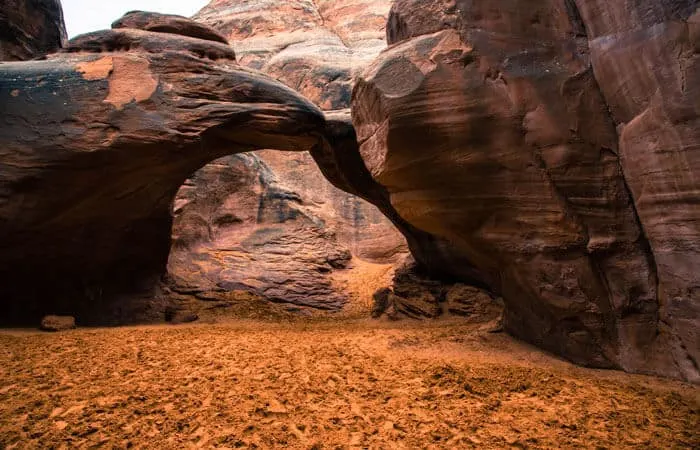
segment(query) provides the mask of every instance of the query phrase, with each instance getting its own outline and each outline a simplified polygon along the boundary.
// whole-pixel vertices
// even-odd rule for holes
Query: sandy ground
[[[0,334],[0,448],[275,448],[327,449],[358,448],[700,448],[700,388],[681,383],[611,371],[600,371],[575,367],[504,335],[487,333],[485,325],[451,322],[399,323],[323,320],[287,323],[239,320],[230,323],[105,329],[83,329],[56,334],[4,330]]]

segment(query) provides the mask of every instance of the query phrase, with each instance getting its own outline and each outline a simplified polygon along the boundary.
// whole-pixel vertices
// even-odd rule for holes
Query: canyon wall
[[[526,1],[433,1],[397,0],[393,6],[386,30],[390,46],[361,76],[353,92],[352,111],[363,159],[376,182],[388,189],[392,206],[403,219],[418,229],[447,241],[463,261],[420,261],[434,270],[483,283],[505,298],[507,331],[582,364],[698,379],[700,290],[698,243],[699,187],[693,175],[698,173],[699,110],[697,10],[693,1],[604,2],[551,0],[534,4]]]

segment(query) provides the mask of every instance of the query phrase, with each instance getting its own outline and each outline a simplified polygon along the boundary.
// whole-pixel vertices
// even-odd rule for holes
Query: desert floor
[[[220,323],[77,330],[54,334],[17,330],[0,330],[0,448],[272,448],[332,449],[341,448],[700,448],[700,389],[696,386],[650,377],[576,367],[500,333],[490,333],[487,325],[451,321],[390,323],[366,320],[332,320],[284,321],[237,320]]]

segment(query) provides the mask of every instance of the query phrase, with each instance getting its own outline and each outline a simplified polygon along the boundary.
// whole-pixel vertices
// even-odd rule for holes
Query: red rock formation
[[[176,200],[173,245],[169,263],[170,287],[181,294],[192,294],[205,301],[226,301],[232,292],[247,291],[269,300],[293,305],[292,308],[307,307],[331,310],[340,309],[347,300],[346,295],[334,287],[331,272],[347,267],[351,254],[323,222],[319,222],[312,205],[304,203],[298,193],[281,184],[271,169],[254,154],[241,154],[220,159],[204,167],[185,183]]]
[[[236,65],[233,49],[224,44],[170,33],[155,33],[130,28],[90,33],[70,42],[64,52],[40,61],[1,64],[0,71],[0,198],[0,293],[4,305],[2,321],[48,313],[74,313],[81,322],[162,317],[162,309],[152,299],[169,255],[172,201],[181,184],[194,170],[224,155],[264,148],[298,151],[309,150],[320,143],[326,125],[321,111],[294,91],[260,73]],[[140,293],[149,301],[138,303]]]
[[[228,0],[214,0],[192,18],[214,28],[226,36],[235,48],[241,64],[264,71],[305,95],[324,110],[334,110],[348,107],[352,85],[352,77],[364,68],[386,45],[384,40],[386,19],[391,4],[391,0],[303,0],[281,1],[251,0],[236,1]]]
[[[60,0],[4,0],[0,5],[0,61],[17,61],[30,59],[52,53],[61,47],[66,38],[66,32]]]
[[[335,187],[373,203],[404,236],[421,269],[487,289],[490,295],[459,284],[451,294],[438,285],[407,276],[409,291],[383,292],[382,305],[404,314],[433,315],[445,307],[469,314],[491,311],[489,296],[504,297],[506,330],[581,364],[698,380],[699,316],[697,172],[699,15],[695,2],[676,0],[605,3],[592,0],[549,0],[536,4],[523,0],[396,0],[387,31],[390,45],[363,74],[353,91],[353,128],[343,113],[324,113],[296,92],[258,72],[237,65],[234,52],[214,31],[180,18],[133,14],[116,24],[118,29],[89,34],[71,42],[65,52],[40,61],[0,65],[0,297],[6,305],[2,320],[51,313],[81,313],[77,320],[88,323],[92,311],[103,321],[111,307],[111,317],[148,318],[168,310],[152,300],[165,272],[170,248],[171,206],[182,183],[175,205],[175,249],[170,258],[171,285],[207,300],[243,288],[273,300],[333,309],[344,301],[328,273],[347,265],[350,253],[362,254],[377,243],[385,245],[375,258],[386,261],[399,245],[382,242],[377,228],[351,233],[360,222],[343,210],[343,195],[330,192],[317,174],[310,177],[306,160],[289,160],[267,153],[260,157],[236,153],[269,148],[310,152],[323,175]],[[365,46],[348,39],[357,22],[342,23],[354,8],[370,11],[370,2],[213,2],[223,21],[216,28],[228,36],[237,28],[245,34],[242,58],[279,76],[323,103],[344,89],[357,66],[348,66],[342,76],[319,85],[296,79],[311,47],[314,58],[324,59],[330,32],[350,51],[365,52]],[[266,32],[292,29],[272,51],[259,51]],[[426,287],[431,294],[413,298],[413,285]],[[322,74],[340,65],[344,57],[328,60]],[[270,18],[259,13],[269,7],[283,15]],[[165,33],[128,28],[163,28]],[[193,171],[217,159],[191,178]]]
[[[111,24],[113,29],[118,29],[127,28],[164,33],[171,33],[225,44],[229,44],[228,40],[212,29],[206,26],[181,16],[146,12],[144,11],[132,11]]]
[[[682,372],[697,375],[700,358],[700,209],[698,205],[700,197],[700,50],[700,8],[695,1],[647,1],[632,5],[628,2],[604,2],[595,0],[578,1],[577,4],[590,41],[591,63],[618,133],[618,150],[621,166],[633,197],[641,226],[651,248],[650,252],[657,275],[657,292],[659,308],[658,326],[662,335],[672,341],[659,350],[669,353]],[[626,365],[640,371],[645,370],[643,355],[636,355],[632,361],[625,361]]]
[[[350,256],[377,263],[392,263],[407,251],[404,239],[378,209],[355,196],[339,190],[327,181],[309,154],[263,151],[250,156],[226,158],[202,169],[191,178],[179,194],[174,231],[180,244],[174,245],[169,264],[170,288],[180,293],[190,293],[200,298],[225,300],[232,290],[245,290],[277,302],[337,310],[347,299],[348,293],[333,283],[336,268],[357,268],[344,260]],[[324,109],[348,108],[352,77],[368,64],[385,46],[384,31],[390,1],[282,1],[212,1],[194,18],[210,25],[229,38],[241,63],[261,70],[291,86]],[[222,227],[219,223],[221,217],[236,217],[234,221]],[[241,215],[239,204],[252,205]],[[328,264],[329,260],[344,262]]]
[[[433,270],[484,283],[506,299],[506,329],[519,336],[583,364],[698,379],[699,282],[697,185],[693,179],[700,161],[692,156],[698,140],[697,50],[693,4],[682,1],[605,2],[552,0],[535,4],[525,1],[432,1],[398,0],[393,7],[387,31],[390,46],[363,75],[353,94],[353,114],[363,158],[375,181],[387,189],[393,209],[410,225],[444,242],[440,248],[415,257]],[[444,254],[445,241],[458,258],[424,259],[423,255]]]

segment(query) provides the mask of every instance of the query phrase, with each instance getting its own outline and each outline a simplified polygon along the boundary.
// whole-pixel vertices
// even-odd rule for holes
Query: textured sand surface
[[[76,330],[56,335],[14,330],[0,331],[0,448],[354,448],[697,448],[700,444],[700,389],[691,385],[649,377],[575,367],[504,335],[488,333],[489,324],[456,322],[402,323],[308,319],[285,323],[244,320],[198,325]]]

